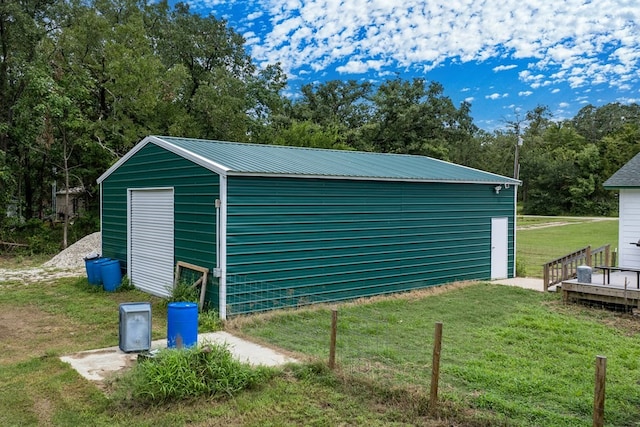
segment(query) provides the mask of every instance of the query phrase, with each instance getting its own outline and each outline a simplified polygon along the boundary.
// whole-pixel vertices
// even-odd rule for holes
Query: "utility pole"
[[[522,147],[523,142],[522,138],[520,134],[520,123],[518,120],[514,125],[516,136],[517,141],[516,141],[514,161],[514,166],[513,179],[519,179],[519,149],[521,145]]]

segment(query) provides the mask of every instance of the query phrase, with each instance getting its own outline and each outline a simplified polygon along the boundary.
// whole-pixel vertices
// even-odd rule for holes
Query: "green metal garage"
[[[238,314],[410,290],[457,281],[513,277],[515,273],[515,208],[517,180],[426,157],[225,142],[158,136],[147,136],[97,180],[100,185],[102,242],[103,256],[119,259],[134,286],[157,296],[170,296],[175,263],[181,261],[205,267],[211,271],[206,297],[209,307],[219,310],[221,318]]]

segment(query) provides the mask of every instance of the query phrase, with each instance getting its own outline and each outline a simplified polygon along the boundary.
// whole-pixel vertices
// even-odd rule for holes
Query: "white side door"
[[[157,189],[129,189],[128,205],[129,211],[128,253],[129,277],[135,287],[145,292],[162,297],[170,296],[173,290],[174,252],[174,199],[173,188],[161,188]]]
[[[508,218],[504,217],[505,218],[491,218],[491,279],[500,279],[508,277]]]

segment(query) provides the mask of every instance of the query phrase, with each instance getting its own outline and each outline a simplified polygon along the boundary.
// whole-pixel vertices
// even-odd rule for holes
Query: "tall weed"
[[[262,367],[255,368],[236,360],[224,345],[207,344],[187,349],[161,349],[154,357],[140,360],[136,366],[119,379],[116,385],[115,400],[124,403],[150,405],[163,403],[202,396],[233,396],[245,389],[254,387],[276,375],[277,371],[273,369]]]
[[[167,304],[173,302],[193,302],[198,303],[199,301],[200,289],[191,285],[190,283],[184,281],[180,281],[172,288],[170,297],[166,299]]]

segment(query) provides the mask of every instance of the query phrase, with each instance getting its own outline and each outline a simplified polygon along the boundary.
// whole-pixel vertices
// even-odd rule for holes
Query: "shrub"
[[[187,349],[163,349],[158,351],[155,356],[142,360],[118,381],[115,396],[120,401],[146,405],[162,403],[206,395],[211,396],[221,395],[226,396],[233,396],[245,389],[253,387],[273,377],[277,371],[273,369],[262,367],[255,368],[234,359],[226,346],[209,344]]]

